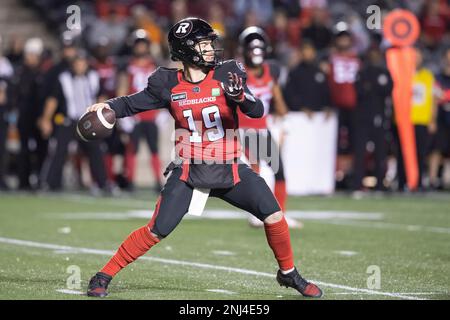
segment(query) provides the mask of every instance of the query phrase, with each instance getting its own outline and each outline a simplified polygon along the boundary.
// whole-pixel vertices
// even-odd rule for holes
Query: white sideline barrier
[[[322,194],[330,194],[334,192],[336,151],[337,117],[333,114],[326,122],[324,113],[315,113],[311,120],[302,112],[290,112],[286,117],[284,125],[286,133],[283,144],[282,155],[285,171],[288,194],[293,195]],[[170,160],[173,149],[173,142],[170,138],[173,131],[173,120],[169,117],[158,123],[160,131],[160,153],[163,169]],[[138,158],[136,177],[136,185],[141,186],[152,186],[154,179],[149,166],[149,154],[146,146],[141,146]],[[272,171],[264,161],[260,167],[260,173],[272,190],[274,186],[274,177]],[[274,138],[279,144],[281,128],[281,123],[274,123],[269,115],[268,124]]]
[[[336,148],[337,134],[337,116],[334,114],[326,121],[324,112],[314,113],[312,120],[308,118],[304,112],[290,112],[287,116],[284,124],[285,132],[284,140],[282,148],[282,157],[284,165],[287,188],[288,195],[329,194],[334,193],[335,177]],[[274,125],[272,121],[269,121],[269,127],[274,138],[278,143],[280,135],[280,126]],[[273,184],[273,174],[270,178],[270,171],[261,169],[261,174],[266,180],[271,187]]]

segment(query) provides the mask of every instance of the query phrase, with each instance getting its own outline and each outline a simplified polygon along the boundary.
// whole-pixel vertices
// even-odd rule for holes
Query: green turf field
[[[305,277],[320,284],[325,294],[323,299],[450,299],[450,196],[446,194],[417,195],[381,197],[374,196],[356,200],[343,195],[331,197],[289,197],[288,208],[303,219],[305,229],[290,231],[296,263]],[[0,299],[89,299],[78,293],[84,293],[89,279],[109,258],[128,234],[148,222],[156,199],[150,192],[139,191],[136,195],[113,198],[94,198],[85,194],[37,195],[0,194]],[[110,286],[110,299],[304,299],[293,290],[281,288],[274,279],[277,265],[267,244],[263,230],[250,228],[244,219],[228,219],[220,218],[186,218],[171,235],[139,260],[117,275]],[[218,212],[226,215],[235,209],[219,200],[210,199],[207,205],[208,214]],[[80,270],[81,288],[77,288],[76,275],[73,270]]]

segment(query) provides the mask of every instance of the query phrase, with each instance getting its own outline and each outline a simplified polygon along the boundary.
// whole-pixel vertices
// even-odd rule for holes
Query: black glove
[[[221,83],[222,87],[225,92],[226,95],[231,99],[236,102],[241,102],[245,100],[243,84],[243,81],[241,77],[240,77],[235,73],[228,72],[228,83]]]

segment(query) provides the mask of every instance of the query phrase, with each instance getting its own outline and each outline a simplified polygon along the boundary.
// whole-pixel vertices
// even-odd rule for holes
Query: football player
[[[126,145],[125,158],[126,176],[129,183],[129,189],[133,191],[135,176],[136,156],[141,138],[145,138],[151,154],[150,166],[152,169],[156,184],[155,189],[159,194],[162,184],[162,179],[160,165],[160,159],[158,149],[158,129],[155,120],[157,116],[158,112],[154,110],[151,110],[137,114],[135,118],[136,122],[130,136],[130,142]],[[132,57],[127,65],[126,69],[121,72],[118,79],[118,87],[117,92],[119,96],[136,93],[146,88],[148,76],[156,69],[156,64],[150,54],[150,39],[144,29],[138,29],[132,33]]]
[[[274,254],[279,266],[276,278],[280,285],[294,288],[304,296],[321,298],[322,292],[319,287],[303,278],[295,267],[288,226],[278,203],[264,180],[247,165],[238,161],[240,157],[240,144],[238,134],[237,108],[248,116],[256,118],[263,116],[263,106],[260,100],[254,97],[246,85],[246,72],[242,65],[234,60],[219,62],[216,41],[218,36],[206,21],[196,18],[186,18],[176,23],[169,31],[168,40],[172,59],[182,61],[183,70],[159,68],[148,78],[148,87],[137,93],[112,99],[89,107],[87,111],[95,111],[101,108],[111,108],[119,119],[152,109],[167,108],[175,120],[177,159],[170,164],[166,170],[170,175],[158,199],[154,213],[150,222],[130,234],[121,245],[116,253],[98,273],[91,278],[87,292],[88,296],[106,297],[108,284],[119,271],[137,259],[170,234],[179,223],[185,214],[197,208],[202,199],[209,196],[221,198],[227,202],[254,215],[263,221],[267,241]]]
[[[270,109],[271,102],[273,104],[276,116],[282,118],[288,112],[278,81],[280,70],[278,65],[271,61],[266,61],[266,57],[270,49],[269,40],[265,33],[261,28],[255,26],[251,26],[242,31],[239,37],[239,41],[240,49],[243,55],[247,76],[246,83],[250,91],[262,102],[264,109],[263,117],[257,118],[253,118],[238,110],[239,125],[244,141],[245,149],[245,153],[255,171],[259,173],[259,165],[262,159],[270,166],[274,173],[275,179],[274,194],[283,212],[286,210],[286,197],[287,197],[285,176],[280,151],[268,128],[267,119]],[[286,216],[285,218],[290,228],[301,228],[302,224],[295,220]],[[263,223],[252,214],[249,219],[250,225],[256,227],[262,227]]]

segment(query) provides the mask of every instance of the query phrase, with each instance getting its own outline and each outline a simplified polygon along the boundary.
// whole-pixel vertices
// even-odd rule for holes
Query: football
[[[112,109],[106,108],[101,108],[96,111],[88,112],[81,116],[78,121],[76,129],[77,133],[81,140],[86,141],[90,141],[103,139],[109,136],[112,132],[116,120],[115,113]]]

